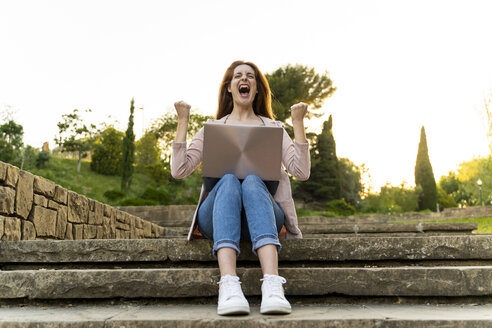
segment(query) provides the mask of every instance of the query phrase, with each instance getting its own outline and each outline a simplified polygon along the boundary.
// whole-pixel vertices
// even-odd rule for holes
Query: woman
[[[249,305],[242,292],[239,279],[236,273],[236,258],[239,254],[239,239],[251,239],[253,247],[253,251],[259,258],[263,274],[261,313],[291,313],[291,305],[285,298],[282,284],[287,281],[278,275],[278,257],[277,253],[280,248],[279,233],[285,234],[285,238],[303,238],[297,224],[297,219],[289,179],[286,173],[282,170],[278,188],[274,196],[270,194],[261,179],[253,175],[247,177],[241,182],[235,176],[228,174],[221,178],[209,193],[205,193],[203,185],[198,206],[194,216],[188,239],[195,235],[201,235],[214,241],[213,251],[218,260],[221,277],[219,285],[218,315],[249,313]],[[281,122],[274,121],[271,105],[271,93],[267,80],[254,63],[235,61],[226,71],[220,86],[216,122],[227,124],[282,126]],[[192,173],[202,160],[203,140],[203,128],[197,133],[187,149],[186,140],[190,111],[190,105],[180,101],[175,103],[178,119],[177,131],[174,143],[171,164],[171,173],[174,178],[183,178]],[[310,171],[309,145],[306,139],[303,120],[308,106],[302,102],[291,107],[291,114],[295,138],[294,144],[284,129],[282,151],[282,163],[290,174],[301,180],[308,179]]]

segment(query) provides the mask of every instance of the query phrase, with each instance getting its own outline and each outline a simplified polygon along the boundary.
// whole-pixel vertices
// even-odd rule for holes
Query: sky
[[[323,103],[323,118],[307,123],[310,130],[319,133],[323,121],[331,114],[338,156],[348,158],[357,165],[365,164],[371,177],[364,177],[375,190],[385,184],[414,186],[414,169],[421,127],[425,127],[430,157],[436,180],[466,161],[490,155],[483,105],[484,95],[492,89],[492,1],[415,0],[291,1],[287,0],[217,1],[182,0],[178,1],[111,1],[99,0],[70,1],[0,0],[0,113],[11,112],[15,121],[24,126],[24,143],[38,148],[47,140],[52,149],[62,115],[77,109],[93,111],[85,120],[95,123],[114,123],[122,130],[126,129],[131,98],[136,99],[135,130],[137,137],[156,119],[172,109],[174,101],[184,100],[201,114],[215,115],[219,84],[226,69],[235,59],[254,61],[265,74],[287,64],[300,64],[312,67],[319,73],[328,72],[337,91]]]

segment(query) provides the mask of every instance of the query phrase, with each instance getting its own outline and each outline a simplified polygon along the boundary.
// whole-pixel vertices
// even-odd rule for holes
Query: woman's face
[[[232,95],[234,102],[244,106],[245,105],[252,105],[253,102],[257,93],[257,87],[256,78],[254,70],[251,66],[244,64],[235,67],[231,82],[228,87],[228,90]]]

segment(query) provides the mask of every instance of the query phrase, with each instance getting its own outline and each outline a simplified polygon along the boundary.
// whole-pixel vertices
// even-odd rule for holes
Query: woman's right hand
[[[178,116],[178,120],[184,120],[189,121],[190,111],[191,106],[185,102],[183,101],[178,101],[174,103],[175,108]]]

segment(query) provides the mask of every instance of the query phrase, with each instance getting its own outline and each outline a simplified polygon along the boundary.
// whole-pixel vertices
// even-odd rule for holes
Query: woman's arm
[[[200,163],[202,159],[203,141],[203,128],[195,135],[188,148],[186,146],[186,140],[191,106],[182,101],[180,101],[175,103],[175,107],[178,115],[178,123],[175,140],[174,140],[172,148],[171,165],[171,174],[174,178],[179,179],[186,177],[193,172]]]
[[[308,180],[310,173],[310,159],[309,146],[305,132],[303,119],[307,112],[307,105],[305,103],[301,103],[291,106],[291,112],[292,119],[294,130],[295,144],[284,129],[283,149],[282,156],[284,165],[289,173],[300,180]]]
[[[294,132],[295,141],[299,143],[307,143],[304,125],[304,118],[307,112],[307,104],[302,102],[291,106],[291,114]]]
[[[178,117],[177,131],[176,133],[175,142],[186,142],[187,131],[188,127],[190,114],[190,110],[191,106],[185,102],[183,101],[179,101],[174,104]]]

